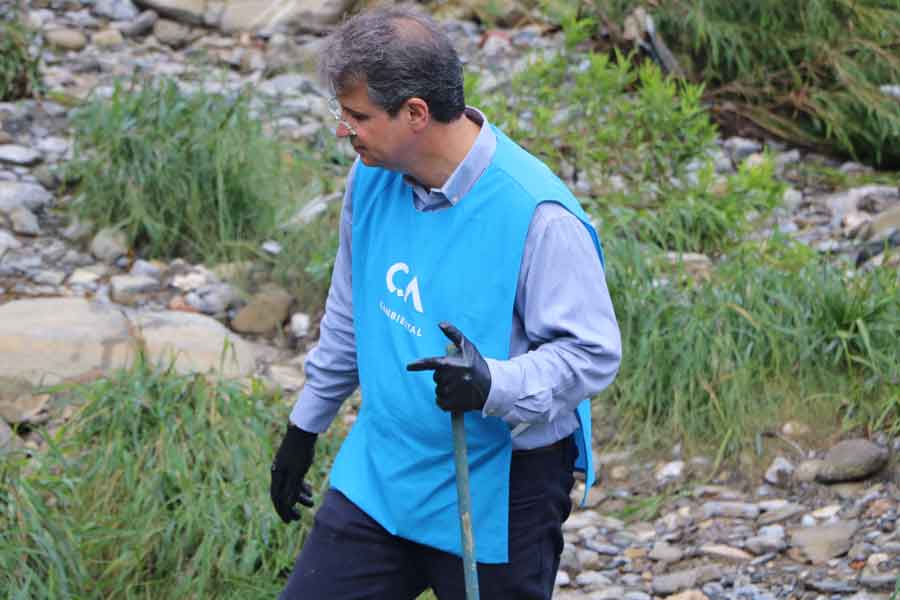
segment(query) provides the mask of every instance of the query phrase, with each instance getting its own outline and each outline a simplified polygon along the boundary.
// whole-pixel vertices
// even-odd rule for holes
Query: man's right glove
[[[307,432],[289,423],[285,434],[271,467],[271,476],[270,495],[276,511],[286,524],[301,518],[294,508],[297,501],[307,507],[313,507],[312,490],[303,480],[313,461],[315,444],[318,434]]]

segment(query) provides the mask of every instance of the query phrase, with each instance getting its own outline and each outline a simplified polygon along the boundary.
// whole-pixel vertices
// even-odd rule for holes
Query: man
[[[620,361],[619,333],[604,278],[599,240],[571,193],[545,166],[491,126],[478,110],[464,106],[461,62],[446,35],[424,16],[396,8],[364,13],[346,22],[330,38],[321,58],[320,74],[333,91],[338,136],[348,138],[359,156],[349,175],[340,228],[340,241],[318,344],[306,361],[307,382],[291,413],[289,427],[272,466],[272,501],[285,523],[299,518],[294,503],[312,506],[311,489],[302,481],[313,459],[315,436],[329,426],[344,399],[360,385],[364,402],[332,468],[331,483],[281,598],[286,599],[413,599],[430,586],[441,600],[464,598],[450,412],[464,410],[471,477],[472,513],[480,589],[483,599],[550,599],[563,544],[561,525],[568,515],[576,460],[592,482],[589,398],[612,382]],[[448,342],[457,347],[452,356],[444,356]]]

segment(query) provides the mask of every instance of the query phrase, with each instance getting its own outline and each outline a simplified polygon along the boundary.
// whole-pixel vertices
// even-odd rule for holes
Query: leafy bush
[[[748,119],[776,135],[794,143],[830,149],[886,166],[900,166],[900,101],[884,93],[880,87],[900,82],[900,55],[897,41],[900,37],[900,0],[819,0],[812,2],[773,0],[676,0],[657,4],[652,13],[663,38],[674,51],[688,61],[696,77],[706,82],[708,99],[716,101],[720,116],[727,120]],[[593,0],[594,9],[616,24],[635,6],[627,0]]]
[[[232,258],[252,253],[280,221],[279,207],[290,205],[300,181],[286,148],[280,142],[264,133],[260,120],[251,114],[249,95],[243,94],[231,98],[199,91],[187,95],[172,80],[118,83],[110,100],[97,98],[77,112],[73,120],[76,132],[72,176],[80,181],[81,200],[76,206],[81,215],[101,226],[121,226],[133,243],[149,257],[199,259]]]
[[[622,54],[614,61],[604,54],[591,53],[579,54],[570,48],[550,56],[535,55],[529,66],[515,76],[508,86],[484,96],[477,93],[478,80],[470,80],[467,92],[498,126],[558,172],[566,162],[599,187],[612,175],[624,176],[631,187],[638,188],[649,181],[681,176],[689,162],[711,149],[717,132],[700,103],[702,87],[682,85],[664,77],[656,66],[648,63],[635,70]]]
[[[722,182],[715,177],[710,157],[717,131],[701,105],[702,88],[666,79],[655,65],[648,63],[635,67],[620,53],[614,62],[607,55],[574,50],[581,36],[577,21],[567,48],[559,54],[535,58],[506,88],[479,98],[476,79],[468,81],[470,95],[515,140],[559,170],[568,163],[578,178],[590,179],[589,197],[583,200],[589,210],[608,223],[610,232],[652,242],[663,248],[719,254],[749,229],[749,215],[767,213],[781,198],[783,186],[776,181],[771,159],[754,166],[746,165]]]
[[[34,40],[34,35],[30,32],[16,19],[6,20],[0,18],[0,101],[6,102],[28,97],[41,92],[43,87],[40,71],[40,57],[30,51],[30,47]]]
[[[775,179],[773,161],[765,160],[756,164],[743,163],[736,174],[717,179],[710,164],[706,164],[695,176],[697,182],[674,185],[666,181],[660,185],[653,202],[643,201],[641,208],[632,208],[627,197],[618,199],[621,206],[615,203],[616,198],[601,197],[591,204],[595,212],[608,219],[607,232],[652,243],[663,249],[718,255],[737,243],[750,231],[754,215],[761,216],[770,212],[782,198],[785,185]]]
[[[32,458],[10,453],[0,456],[0,586],[6,598],[273,598],[283,585],[312,520],[306,510],[300,525],[284,526],[271,506],[268,490],[270,464],[286,423],[287,405],[257,390],[246,392],[231,384],[212,382],[201,376],[181,376],[139,365],[131,371],[69,392],[72,399],[83,406],[70,423],[50,438],[50,451]],[[319,437],[316,465],[309,472],[313,486],[320,494],[338,441],[330,433]]]

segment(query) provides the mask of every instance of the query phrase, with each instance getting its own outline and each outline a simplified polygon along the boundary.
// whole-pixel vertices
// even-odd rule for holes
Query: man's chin
[[[378,166],[377,161],[374,161],[364,150],[361,152],[357,151],[360,161],[365,165],[371,167]]]

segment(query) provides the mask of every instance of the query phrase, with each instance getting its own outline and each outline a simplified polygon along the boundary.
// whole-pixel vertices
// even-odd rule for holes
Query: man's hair
[[[392,117],[396,115],[405,101],[412,97],[419,97],[427,103],[431,115],[439,122],[447,123],[457,119],[465,109],[462,67],[460,60],[449,38],[428,16],[406,7],[385,7],[360,14],[346,21],[327,40],[322,52],[319,64],[319,77],[338,94],[364,81],[371,101],[384,110]]]

